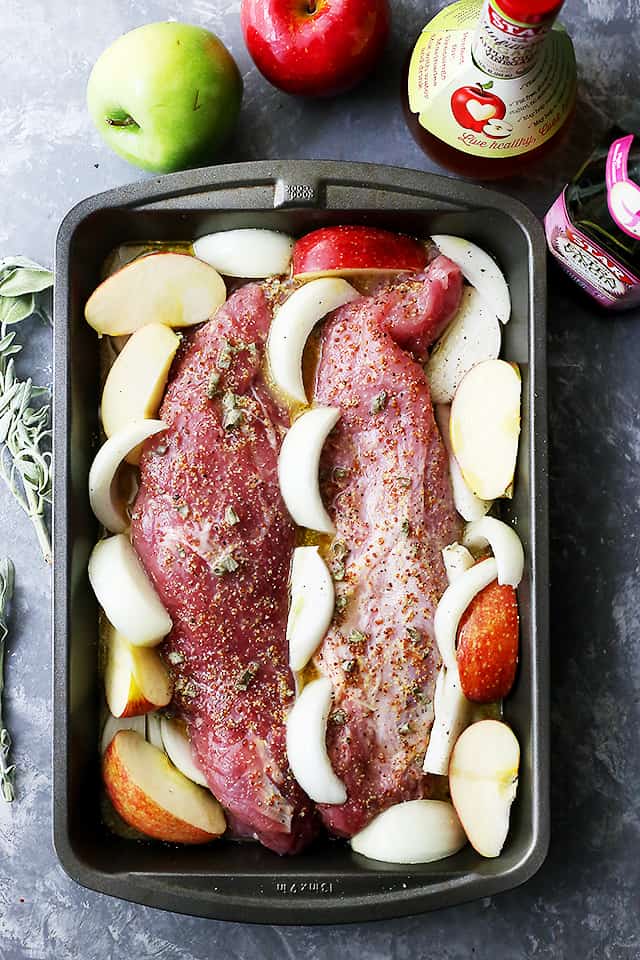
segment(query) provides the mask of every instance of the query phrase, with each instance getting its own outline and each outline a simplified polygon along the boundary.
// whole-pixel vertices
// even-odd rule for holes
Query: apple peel
[[[98,521],[111,533],[122,533],[130,526],[125,511],[125,506],[119,499],[114,481],[123,460],[142,442],[166,428],[167,424],[160,420],[138,420],[123,426],[104,443],[94,458],[89,475],[89,494],[91,507]]]
[[[272,322],[267,343],[267,355],[271,377],[278,388],[286,395],[301,404],[307,403],[302,373],[302,360],[307,339],[314,327],[323,317],[359,296],[358,292],[347,281],[337,278],[321,278],[309,282],[295,290],[276,312]]]
[[[295,421],[283,440],[278,462],[278,476],[281,493],[286,506],[293,519],[298,525],[323,533],[331,534],[336,530],[322,502],[319,485],[319,463],[323,445],[341,415],[338,407],[317,407],[306,412]]]
[[[293,238],[281,232],[263,229],[248,228],[217,232],[202,237],[195,241],[193,245],[196,256],[216,269],[219,273],[230,277],[260,279],[284,274],[288,272],[295,242]]]
[[[465,278],[478,292],[483,300],[503,324],[508,323],[511,313],[511,300],[508,286],[504,275],[493,258],[477,245],[463,238],[449,235],[433,235],[431,239],[443,254],[459,266]]]
[[[323,639],[333,617],[335,600],[335,591],[332,577],[316,546],[296,547],[293,556],[291,574],[291,599],[286,633],[289,652],[289,664],[293,672],[302,671]]]
[[[495,558],[489,558],[471,567],[449,585],[438,604],[434,619],[434,633],[441,657],[446,668],[450,669],[456,666],[456,640],[459,623],[466,609],[475,596],[497,577],[497,564]]]
[[[453,806],[447,801],[424,799],[417,799],[393,805],[378,815],[364,828],[351,838],[351,847],[357,853],[370,859],[382,862],[405,864],[435,862],[452,856],[466,845],[466,836]]]
[[[305,685],[288,716],[286,734],[287,756],[292,773],[300,786],[314,802],[335,805],[344,804],[347,798],[346,787],[333,771],[326,747],[326,725],[332,701],[332,686],[329,678],[321,677]]]
[[[509,525],[493,517],[485,517],[468,525],[463,533],[463,543],[468,549],[478,551],[489,545],[495,557],[497,566],[497,580],[500,585],[508,585],[516,588],[521,582],[524,572],[524,550],[521,542],[515,530]]]

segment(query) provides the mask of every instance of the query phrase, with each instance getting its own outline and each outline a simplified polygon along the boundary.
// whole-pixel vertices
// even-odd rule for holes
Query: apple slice
[[[451,409],[450,424],[450,438],[452,450],[467,484],[476,496],[485,500],[511,496],[518,449],[520,429],[521,378],[517,365],[500,360],[487,360],[477,365],[465,375],[456,392]]]
[[[463,238],[447,235],[435,235],[431,238],[441,252],[459,266],[465,278],[478,292],[483,300],[501,322],[506,324],[509,320],[511,311],[511,300],[508,286],[503,273],[493,259],[477,245]]]
[[[516,795],[520,754],[517,738],[506,724],[495,720],[483,720],[469,726],[458,739],[454,748],[449,769],[449,783],[452,800],[461,823],[472,846],[484,857],[493,858],[500,854],[508,833],[510,809]]]
[[[501,346],[501,327],[497,317],[493,314],[476,289],[465,286],[460,307],[455,318],[433,348],[425,367],[433,402],[437,404],[450,403],[462,378],[476,364],[485,360],[498,358]]]
[[[149,437],[165,429],[168,425],[160,420],[150,420],[131,421],[121,428],[103,444],[93,461],[89,476],[89,494],[91,507],[96,517],[110,533],[123,533],[129,525],[124,503],[118,494],[116,476],[124,458]]]
[[[106,627],[105,635],[107,654],[105,677],[105,691],[107,703],[113,717],[120,718],[141,715],[165,706],[170,702],[172,695],[172,684],[168,673],[157,651],[144,647],[134,646],[109,623]]]
[[[148,323],[163,324],[169,327],[186,327],[203,322],[213,316],[226,299],[226,290],[224,282],[217,271],[203,261],[189,255],[171,252],[151,254],[135,260],[102,282],[88,300],[85,309],[85,320],[101,335],[115,336],[132,333]]]
[[[135,646],[154,647],[171,631],[172,622],[156,593],[131,543],[124,534],[118,534],[96,543],[89,560],[88,573],[92,587],[108,621]]]
[[[331,407],[317,407],[306,412],[295,421],[283,440],[278,462],[278,474],[280,490],[286,506],[293,519],[298,525],[327,534],[335,532],[335,528],[322,502],[319,485],[319,462],[324,443],[340,417],[340,409]]]
[[[466,698],[470,701],[481,704],[494,703],[503,699],[509,694],[515,680],[518,660],[519,636],[519,616],[515,589],[509,585],[500,585],[497,581],[493,581],[473,599],[461,619],[458,633],[456,654],[461,687]]]
[[[307,338],[315,326],[323,317],[359,296],[358,292],[344,280],[326,278],[313,281],[295,290],[277,311],[271,325],[267,345],[267,355],[270,373],[275,384],[285,395],[303,405],[307,402],[302,373],[302,359]]]
[[[335,601],[335,593],[333,579],[316,546],[295,548],[293,556],[291,574],[291,599],[286,633],[289,651],[289,665],[293,672],[302,671],[323,639],[333,617]]]
[[[293,253],[293,274],[298,279],[310,279],[321,277],[347,276],[357,274],[393,274],[404,271],[419,272],[426,268],[427,254],[424,245],[410,237],[371,227],[347,225],[321,228],[306,235],[297,241]]]
[[[202,771],[195,761],[191,745],[184,723],[179,720],[161,716],[160,721],[162,743],[167,754],[174,765],[182,774],[195,783],[208,788],[208,783]]]
[[[267,229],[237,229],[207,235],[196,240],[193,245],[196,256],[212,266],[220,273],[230,277],[258,279],[281,275],[288,272],[295,240],[285,234]]]
[[[148,419],[153,419],[156,415],[165,389],[169,371],[180,342],[178,337],[167,327],[160,324],[148,324],[132,335],[123,349],[116,358],[107,376],[102,395],[101,414],[105,434],[110,438],[133,422]],[[140,450],[137,446],[127,457],[128,462],[135,464],[139,461]]]
[[[492,500],[484,500],[476,496],[466,483],[452,449],[450,435],[450,406],[438,404],[434,408],[435,417],[443,439],[449,458],[449,465],[451,485],[455,508],[462,518],[468,522],[480,519],[491,509]]]
[[[162,739],[161,726],[161,714],[155,712],[151,712],[146,715],[146,727],[144,733],[148,742],[159,749],[164,751],[164,744]]]
[[[210,792],[193,783],[174,767],[163,752],[145,741],[140,734],[130,731],[121,731],[114,737],[103,758],[103,779],[109,796],[117,812],[130,826],[150,837],[164,841],[185,844],[207,843],[225,833],[226,823],[222,809]]]
[[[370,859],[383,862],[404,864],[427,863],[441,860],[453,855],[466,845],[467,840],[454,808],[446,801],[419,799],[396,804],[379,814],[363,829],[351,838],[351,847],[357,853]]]
[[[102,731],[100,746],[100,751],[103,755],[117,733],[122,730],[131,730],[143,736],[145,735],[145,715],[117,718],[108,713]]]
[[[336,805],[343,804],[347,797],[345,786],[333,771],[326,747],[326,725],[332,701],[332,686],[329,678],[321,677],[305,685],[288,716],[286,738],[288,760],[293,774],[298,783],[314,802]]]

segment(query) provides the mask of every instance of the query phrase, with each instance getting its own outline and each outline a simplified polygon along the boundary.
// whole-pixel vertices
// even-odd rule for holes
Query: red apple
[[[506,113],[506,107],[503,101],[496,95],[490,92],[492,80],[485,84],[470,85],[459,88],[451,96],[451,109],[456,120],[462,127],[481,133],[488,120],[493,119],[503,119]]]
[[[323,228],[309,233],[296,242],[293,253],[293,273],[296,278],[310,279],[322,276],[343,276],[358,273],[393,273],[401,271],[419,272],[425,268],[427,257],[425,245],[409,237],[376,228],[357,226],[337,226]]]
[[[353,87],[372,69],[386,42],[390,26],[390,10],[388,0],[242,0],[241,21],[247,47],[257,67],[272,84],[290,94],[318,97],[335,95]]]

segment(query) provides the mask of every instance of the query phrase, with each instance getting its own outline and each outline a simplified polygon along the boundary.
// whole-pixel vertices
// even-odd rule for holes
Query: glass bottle
[[[439,163],[461,174],[480,179],[491,179],[516,174],[547,152],[557,141],[570,118],[575,103],[576,69],[572,41],[555,20],[565,0],[459,0],[440,11],[425,27],[414,48],[406,74],[405,111],[410,128],[421,147]]]

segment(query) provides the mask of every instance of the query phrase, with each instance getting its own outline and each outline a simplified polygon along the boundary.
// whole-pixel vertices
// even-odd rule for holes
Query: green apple
[[[88,82],[87,95],[88,108],[98,130],[108,145],[118,154],[133,164],[154,172],[170,172],[210,161],[232,131],[238,116],[242,95],[242,79],[234,59],[219,39],[203,28],[175,22],[161,22],[145,25],[122,36],[104,51],[94,66]]]

